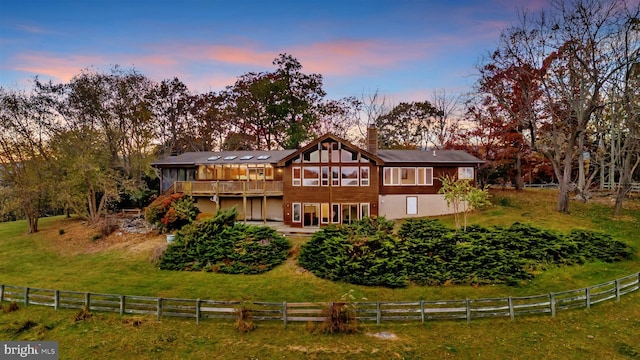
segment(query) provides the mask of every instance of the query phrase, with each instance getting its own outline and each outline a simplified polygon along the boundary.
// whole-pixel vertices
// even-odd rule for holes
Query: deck
[[[178,193],[183,193],[192,196],[249,196],[283,196],[284,185],[282,181],[267,181],[263,180],[261,181],[178,181],[174,183],[173,192]]]

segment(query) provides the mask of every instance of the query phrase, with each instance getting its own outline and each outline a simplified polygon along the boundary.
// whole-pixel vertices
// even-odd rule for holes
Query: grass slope
[[[557,318],[543,317],[519,318],[515,321],[492,319],[473,321],[469,326],[463,321],[428,322],[424,325],[367,325],[362,334],[330,336],[308,334],[304,324],[294,324],[285,329],[278,323],[259,323],[257,331],[247,334],[238,334],[231,323],[204,321],[197,327],[194,322],[177,319],[164,319],[159,323],[152,318],[96,314],[89,321],[73,322],[74,312],[33,306],[13,313],[0,314],[0,340],[59,340],[62,352],[61,358],[195,358],[235,359],[240,358],[325,359],[416,358],[564,358],[568,359],[608,357],[612,359],[639,358],[640,318],[640,295],[636,293],[623,298],[622,303],[609,302],[595,306],[590,310],[559,312]],[[115,236],[91,242],[92,233],[78,221],[60,218],[42,219],[40,234],[26,235],[26,223],[18,222],[0,224],[0,283],[43,288],[139,295],[227,300],[298,301],[330,301],[352,289],[356,298],[365,297],[372,301],[456,299],[532,295],[585,287],[637,272],[640,266],[640,201],[628,202],[621,218],[611,218],[612,203],[606,198],[587,204],[571,202],[571,215],[560,215],[555,212],[555,191],[528,190],[523,193],[508,191],[493,191],[494,207],[470,215],[469,224],[508,225],[516,221],[562,231],[581,228],[603,231],[633,246],[637,255],[636,260],[613,264],[597,263],[580,266],[551,268],[521,287],[487,286],[410,287],[395,290],[335,283],[319,279],[298,267],[294,258],[265,274],[246,276],[191,272],[159,271],[149,260],[165,243],[161,236],[140,237],[133,239]],[[398,340],[385,340],[369,337],[366,332],[390,331],[398,336]],[[28,320],[37,325],[18,332]],[[294,249],[306,239],[292,238]],[[453,217],[443,217],[442,221],[453,227]]]

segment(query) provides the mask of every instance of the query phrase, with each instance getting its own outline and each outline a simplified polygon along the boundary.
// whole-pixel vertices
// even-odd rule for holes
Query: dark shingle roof
[[[477,164],[485,162],[461,150],[378,150],[377,155],[387,164],[413,163],[454,164]]]
[[[202,164],[247,164],[276,163],[297,150],[272,150],[270,151],[231,151],[209,152],[190,152],[182,154],[178,156],[170,156],[153,162],[151,166],[162,167],[189,166],[194,166]],[[234,159],[224,160],[228,156],[235,156]],[[215,160],[207,160],[210,158],[220,156]],[[252,156],[251,158],[243,160],[242,158]],[[262,158],[258,159],[260,156],[269,158]]]

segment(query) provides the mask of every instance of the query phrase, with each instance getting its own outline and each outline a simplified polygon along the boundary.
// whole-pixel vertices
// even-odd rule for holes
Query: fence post
[[[586,288],[585,290],[586,304],[587,309],[590,309],[591,304],[590,297],[590,288]]]
[[[376,302],[376,319],[377,325],[380,325],[381,323],[381,306],[380,302]]]
[[[285,301],[283,301],[283,306],[282,310],[283,318],[283,325],[286,329],[287,325],[287,320],[288,322],[287,315],[287,302]]]
[[[197,299],[196,302],[196,321],[198,326],[200,323],[200,319],[201,315],[200,311],[201,303],[201,299]]]
[[[615,281],[615,286],[616,298],[617,302],[620,302],[620,281],[621,280],[617,279]]]
[[[421,323],[424,323],[425,321],[425,301],[423,300],[420,301],[421,317]]]
[[[87,292],[85,294],[85,307],[88,312],[90,309],[90,294],[91,293]]]
[[[120,316],[124,315],[124,308],[125,306],[124,301],[125,296],[124,295],[120,295]]]
[[[467,323],[469,324],[471,320],[471,315],[470,300],[468,299],[466,299],[466,315]]]
[[[26,287],[25,290],[24,299],[25,307],[28,306],[29,298],[29,289],[30,291],[29,287]]]
[[[0,302],[1,304],[4,300],[4,293],[5,285],[3,284],[1,285],[0,286]]]
[[[54,309],[57,310],[59,309],[60,303],[60,292],[59,290],[55,290],[54,293]]]
[[[515,316],[515,314],[514,310],[512,297],[510,296],[508,299],[508,303],[510,318],[512,320],[514,320]]]
[[[552,293],[549,294],[551,313],[552,317],[555,317],[556,315],[556,308],[555,295]]]
[[[160,296],[157,300],[157,319],[160,320],[162,312],[162,299]]]

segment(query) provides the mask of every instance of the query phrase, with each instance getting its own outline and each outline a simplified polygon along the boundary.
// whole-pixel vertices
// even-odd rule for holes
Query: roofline
[[[328,139],[332,139],[336,141],[344,144],[366,155],[370,159],[375,161],[376,165],[383,165],[384,161],[380,157],[361,148],[353,144],[348,141],[334,135],[327,133],[289,155],[282,159],[277,162],[278,166],[285,166],[287,162],[291,160],[301,153],[311,149],[319,143],[323,141]]]

